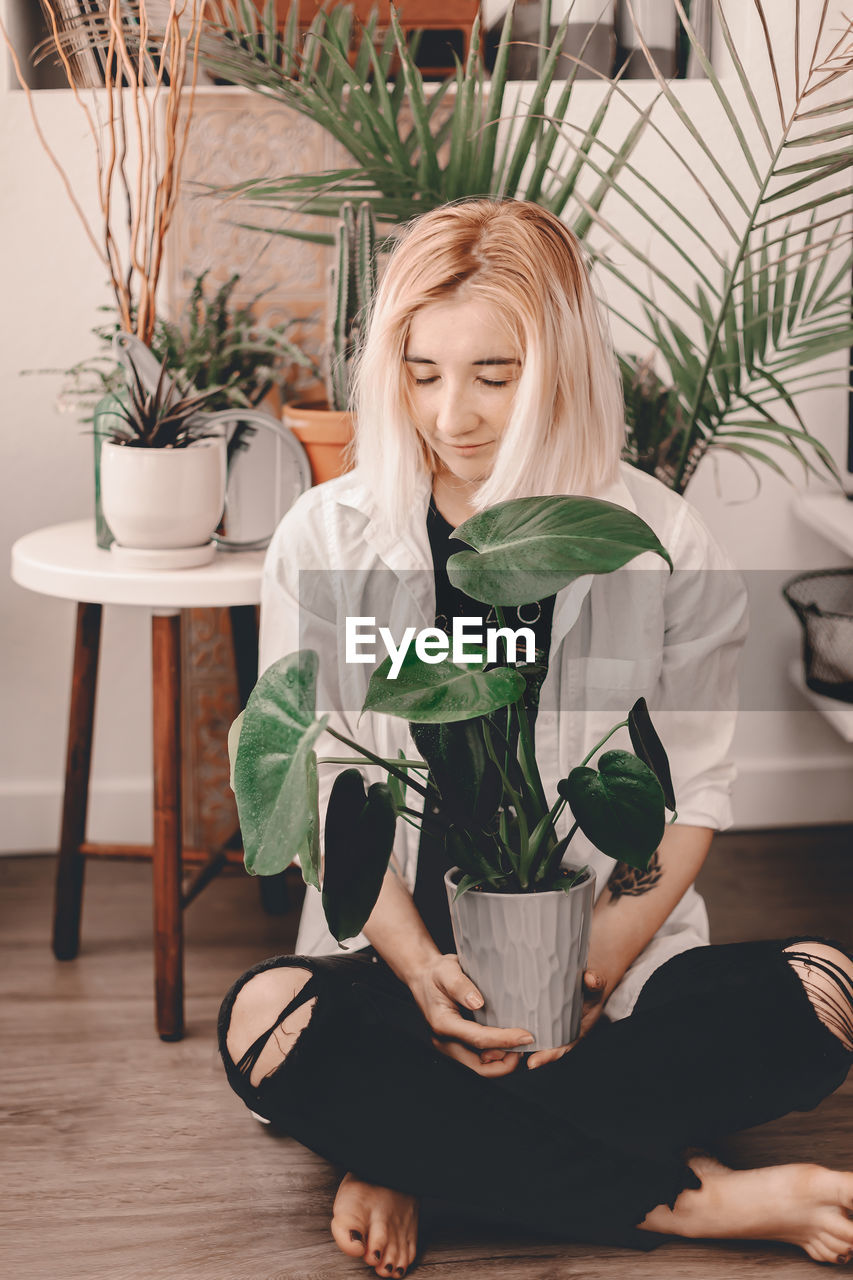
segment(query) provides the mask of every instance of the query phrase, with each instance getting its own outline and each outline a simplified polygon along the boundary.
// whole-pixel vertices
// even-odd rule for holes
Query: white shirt
[[[554,611],[548,674],[542,686],[536,726],[536,752],[546,796],[553,803],[557,784],[643,695],[671,761],[679,823],[721,829],[731,824],[730,792],[735,773],[728,756],[736,718],[738,653],[746,634],[746,595],[742,580],[690,504],[653,478],[623,463],[619,480],[600,496],[637,514],[652,527],[674,562],[673,575],[656,555],[646,552],[615,573],[580,578],[558,593]],[[267,553],[262,587],[260,669],[298,649],[313,648],[319,655],[317,712],[330,712],[334,728],[382,757],[417,756],[405,720],[361,711],[371,672],[386,653],[379,645],[373,662],[358,664],[345,662],[344,618],[373,616],[399,639],[406,626],[432,627],[435,614],[434,576],[426,525],[428,485],[402,537],[391,532],[368,485],[354,472],[303,493],[279,525]],[[674,955],[709,941],[705,904],[692,885],[609,997],[605,1010],[611,1019],[627,1017],[650,973]],[[326,927],[318,892],[307,888],[296,952],[308,955],[335,954],[340,949]],[[596,873],[596,895],[603,890],[616,863],[576,832],[569,849],[573,862],[590,865]],[[399,819],[394,853],[410,890],[415,882],[419,831]],[[337,766],[319,766],[321,826]],[[346,756],[342,745],[324,733],[316,744],[317,756]],[[628,734],[623,728],[606,745],[631,749]],[[383,779],[381,769],[362,767],[368,783]],[[565,811],[557,835],[567,834],[572,816]],[[368,945],[362,936],[347,946]]]

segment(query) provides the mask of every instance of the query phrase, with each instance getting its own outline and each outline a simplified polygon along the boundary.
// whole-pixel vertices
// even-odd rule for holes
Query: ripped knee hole
[[[797,974],[818,1016],[824,1024],[841,1042],[847,1050],[853,1052],[853,961],[837,948],[816,941],[792,944],[784,949],[789,957],[788,962]]]
[[[255,1087],[279,1067],[311,1019],[317,996],[308,999],[281,1021],[281,1014],[299,993],[312,976],[311,971],[301,966],[282,966],[264,970],[247,981],[235,999],[226,1036],[226,1046],[233,1063],[238,1064],[257,1041],[269,1034],[250,1068],[249,1083]]]

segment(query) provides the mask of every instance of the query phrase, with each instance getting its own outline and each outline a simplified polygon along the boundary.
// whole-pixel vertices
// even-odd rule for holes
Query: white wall
[[[98,320],[97,305],[110,300],[104,276],[50,165],[36,142],[23,93],[0,92],[0,338],[0,386],[3,408],[4,499],[0,508],[0,541],[5,564],[13,540],[36,527],[89,515],[92,503],[91,446],[75,421],[55,410],[58,377],[20,377],[22,368],[65,367],[91,352],[90,329]],[[3,656],[0,684],[4,731],[0,745],[0,849],[10,851],[56,847],[74,620],[74,605],[21,590],[0,574],[0,628]],[[853,750],[787,690],[784,666],[799,644],[796,624],[783,602],[770,590],[754,615],[750,662],[769,706],[790,704],[777,710],[744,714],[735,745],[742,778],[736,801],[737,820],[742,826],[853,819]],[[106,617],[94,763],[90,832],[93,838],[147,839],[149,835],[150,740],[148,618],[136,611],[113,609]],[[713,465],[705,463],[689,494],[739,566],[787,571],[844,563],[840,554],[792,521],[790,487],[765,472],[760,496],[750,502],[750,477],[729,459],[719,467],[719,494]],[[81,191],[91,182],[90,145],[81,119],[67,93],[39,94],[38,107],[44,126]],[[816,395],[807,408],[808,422],[842,462],[844,454],[846,397],[840,392]]]

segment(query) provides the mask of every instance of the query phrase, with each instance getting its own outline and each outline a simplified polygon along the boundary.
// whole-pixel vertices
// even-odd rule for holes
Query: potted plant
[[[147,390],[132,352],[127,352],[127,386],[111,399],[108,430],[101,446],[100,469],[101,499],[104,517],[115,539],[113,550],[126,563],[135,567],[186,568],[208,563],[217,547],[211,537],[223,514],[227,471],[225,434],[208,426],[201,412],[214,392],[185,397],[167,375],[164,360],[154,392]]]
[[[530,718],[543,672],[488,647],[473,659],[424,662],[419,648],[381,663],[371,676],[363,711],[401,717],[409,722],[418,758],[383,759],[330,727],[328,715],[316,715],[317,656],[312,650],[290,654],[264,672],[228,739],[247,867],[253,874],[274,874],[298,858],[306,882],[321,889],[328,926],[339,941],[359,934],[374,907],[391,853],[397,819],[433,827],[456,866],[447,882],[461,963],[487,999],[481,1017],[498,1025],[524,1025],[542,1049],[567,1043],[577,1035],[581,1010],[580,993],[594,884],[590,870],[570,864],[572,835],[579,829],[603,852],[643,869],[663,836],[666,809],[676,807],[667,760],[642,698],[559,784],[557,797],[545,797],[533,747]],[[541,600],[584,574],[612,572],[646,551],[672,562],[648,525],[629,511],[598,499],[557,496],[511,500],[472,517],[454,532],[472,548],[450,558],[447,571],[454,586],[494,609],[500,628],[505,626],[504,608]],[[321,876],[317,765],[350,763],[336,756],[318,759],[313,745],[324,731],[364,762],[381,766],[388,778],[367,788],[358,767],[345,768],[335,779],[328,805]],[[627,726],[634,751],[601,751],[614,732]],[[567,807],[574,820],[563,839],[556,830]],[[408,793],[438,799],[419,812]]]
[[[246,408],[246,419],[236,419],[227,444],[229,478],[238,455],[244,450],[255,433],[252,411],[276,388],[286,397],[286,379],[289,366],[296,365],[316,374],[316,363],[286,336],[298,320],[289,320],[271,327],[260,323],[254,314],[263,292],[239,305],[232,298],[241,278],[236,273],[211,293],[206,288],[207,271],[198,275],[179,315],[174,321],[158,315],[149,349],[157,364],[165,363],[171,377],[189,396],[195,393],[210,393],[204,404],[207,413]],[[96,326],[93,332],[100,348],[97,354],[79,362],[66,371],[38,370],[29,372],[64,372],[64,382],[59,400],[60,407],[89,413],[82,421],[94,423],[96,536],[99,547],[108,548],[114,540],[100,508],[100,446],[116,425],[114,397],[126,384],[126,369],[113,348],[117,334],[123,331],[118,317],[112,323]],[[155,372],[150,391],[158,379]]]
[[[350,376],[361,333],[376,290],[376,233],[373,212],[367,203],[360,203],[357,214],[351,202],[345,202],[341,208],[336,231],[336,256],[330,271],[329,305],[327,311],[327,335],[324,353],[324,379],[326,387],[326,403],[296,401],[285,405],[284,422],[301,442],[308,455],[315,484],[331,479],[347,469],[346,452],[353,438],[353,424],[349,406]]]

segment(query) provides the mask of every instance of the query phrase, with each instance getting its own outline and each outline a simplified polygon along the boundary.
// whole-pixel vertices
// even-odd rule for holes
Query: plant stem
[[[578,767],[581,768],[585,767],[591,759],[600,749],[619,729],[628,727],[629,722],[626,720],[616,725],[593,747]]]
[[[543,860],[536,874],[535,879],[537,882],[545,879],[551,875],[556,869],[555,851],[553,849]],[[575,821],[569,832],[561,849],[559,855],[560,861],[579,826],[578,822]]]
[[[382,762],[384,766],[394,765],[402,769],[410,768],[415,769],[428,770],[428,765],[423,761],[417,761],[403,760],[396,758],[388,759],[383,757]],[[317,764],[347,764],[351,763],[352,757],[320,757]]]
[[[529,720],[523,695],[509,706],[510,716],[515,715],[519,732],[519,743],[521,762],[526,778],[537,802],[541,807],[542,812],[547,811],[548,807],[535,756]],[[507,625],[505,615],[502,607],[495,605],[495,611],[499,626],[504,629]]]
[[[364,759],[380,766],[389,773],[403,781],[411,788],[426,798],[428,794],[427,788],[409,776],[406,770],[402,769],[364,748],[357,743],[327,726],[326,731],[334,738],[355,751]]]

